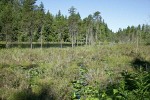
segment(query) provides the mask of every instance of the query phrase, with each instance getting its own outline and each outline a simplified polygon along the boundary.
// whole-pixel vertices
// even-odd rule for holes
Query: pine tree
[[[34,27],[35,23],[34,17],[35,13],[35,5],[34,5],[36,1],[37,0],[24,0],[23,5],[23,21],[24,31],[27,31],[30,37],[30,44],[31,50],[33,48],[32,43],[33,37],[33,33],[35,26]]]
[[[6,47],[7,49],[10,45],[12,36],[11,32],[12,34],[12,30],[13,22],[12,24],[13,20],[13,15],[12,6],[12,2],[8,1],[4,1],[2,2],[1,2],[0,6],[1,4],[1,6],[0,10],[1,8],[0,12],[1,10],[0,15],[1,22],[0,20],[1,24],[1,31],[4,35],[5,33]]]
[[[56,20],[55,19],[56,28],[58,35],[58,40],[60,41],[60,45],[62,49],[62,45],[64,34],[64,32],[66,28],[66,22],[64,21],[66,21],[63,15],[62,15],[60,10],[59,9],[58,13],[55,18]]]
[[[77,30],[78,26],[77,27],[78,23],[77,25],[78,21],[78,19],[76,15],[76,8],[74,8],[73,6],[68,10],[70,14],[68,21],[69,27],[69,31],[72,43],[72,46],[73,48],[76,41]]]
[[[95,37],[95,41],[99,40],[98,39],[98,34],[100,30],[100,34],[101,33],[100,29],[99,29],[101,21],[101,19],[100,12],[98,11],[96,11],[93,16],[93,17],[95,21],[96,28]]]
[[[37,28],[40,32],[40,36],[41,48],[43,48],[43,35],[45,22],[45,15],[44,6],[42,2],[41,3],[38,8],[37,11],[37,16],[36,14],[37,17],[36,22],[37,20],[36,25],[37,23]]]
[[[45,35],[44,33],[45,37],[44,35],[46,41],[52,41],[54,37],[53,36],[53,28],[54,18],[52,14],[48,11],[45,16],[45,20],[44,29]]]

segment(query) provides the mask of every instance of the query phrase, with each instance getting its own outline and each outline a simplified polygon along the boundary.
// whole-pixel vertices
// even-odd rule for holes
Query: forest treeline
[[[69,16],[64,16],[59,9],[58,13],[56,15],[52,15],[50,11],[45,11],[42,1],[40,5],[36,5],[36,0],[1,0],[0,3],[0,40],[4,43],[6,43],[6,47],[10,47],[8,46],[13,42],[21,43],[22,42],[29,42],[32,49],[32,44],[33,42],[37,42],[41,43],[41,47],[44,42],[58,42],[62,44],[64,42],[71,42],[73,47],[79,43],[83,43],[87,45],[90,45],[95,44],[101,42],[131,42],[136,43],[134,42],[150,43],[150,26],[148,25],[129,26],[125,29],[119,29],[118,32],[114,33],[111,29],[109,29],[106,23],[102,17],[100,11],[97,11],[92,14],[91,14],[85,18],[81,19],[80,14],[75,7],[72,6],[72,7],[68,9]]]

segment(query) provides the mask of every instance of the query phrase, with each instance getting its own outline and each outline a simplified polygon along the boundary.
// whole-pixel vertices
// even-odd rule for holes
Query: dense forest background
[[[41,5],[36,5],[36,0],[1,0],[0,3],[0,40],[1,42],[6,44],[6,48],[10,47],[11,42],[19,43],[26,42],[30,43],[31,48],[33,47],[32,44],[33,42],[37,42],[41,44],[41,48],[44,42],[56,42],[61,44],[61,45],[65,42],[70,42],[72,43],[72,47],[81,43],[92,45],[90,44],[96,44],[102,42],[111,42],[116,43],[121,42],[121,43],[125,42],[129,42],[136,43],[134,42],[146,43],[146,44],[150,43],[150,26],[148,25],[129,26],[125,29],[121,29],[121,28],[116,32],[112,32],[112,30],[108,28],[107,24],[102,17],[100,11],[97,11],[92,14],[91,14],[85,18],[81,19],[80,14],[75,7],[68,8],[68,13],[71,15],[67,16],[63,15],[59,9],[58,13],[56,15],[52,15],[50,11],[45,11],[43,3],[39,4]]]

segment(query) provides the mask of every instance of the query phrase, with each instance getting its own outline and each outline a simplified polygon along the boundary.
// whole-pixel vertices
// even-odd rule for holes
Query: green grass
[[[72,86],[72,81],[80,79],[80,64],[83,63],[87,70],[87,72],[84,76],[89,88],[90,87],[97,87],[102,90],[109,85],[110,81],[113,84],[120,80],[122,70],[125,70],[132,73],[136,71],[133,64],[134,60],[138,58],[144,61],[150,62],[150,46],[140,46],[137,54],[136,51],[136,46],[128,44],[117,44],[115,45],[88,46],[72,48],[55,48],[33,49],[32,50],[27,48],[22,49],[20,48],[0,49],[0,99],[3,100],[47,100],[45,99],[54,100],[71,100],[74,89],[73,84]],[[83,100],[87,97],[85,96]]]

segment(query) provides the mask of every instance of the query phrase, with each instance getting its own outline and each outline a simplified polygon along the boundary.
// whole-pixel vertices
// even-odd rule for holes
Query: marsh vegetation
[[[67,100],[80,98],[82,100],[88,99],[86,100],[117,99],[124,100],[133,98],[142,100],[144,98],[148,100],[150,93],[149,91],[150,87],[149,83],[150,79],[149,69],[150,63],[149,51],[150,47],[148,46],[139,46],[139,51],[137,54],[134,45],[128,44],[121,45],[117,44],[114,45],[88,46],[72,48],[56,48],[32,49],[27,48],[25,49],[12,48],[10,49],[0,49],[0,75],[1,79],[0,88],[0,96],[1,100],[63,100]]]
[[[80,14],[75,7],[71,6],[68,10],[69,15],[67,16],[62,14],[60,9],[56,15],[52,15],[50,11],[45,11],[43,3],[36,5],[36,0],[0,0],[0,100],[150,100],[150,55],[150,25],[146,24],[134,26],[127,26],[127,28],[121,29],[121,27],[118,31],[114,32],[108,27],[102,16],[100,11],[96,11],[84,18],[81,18]]]

